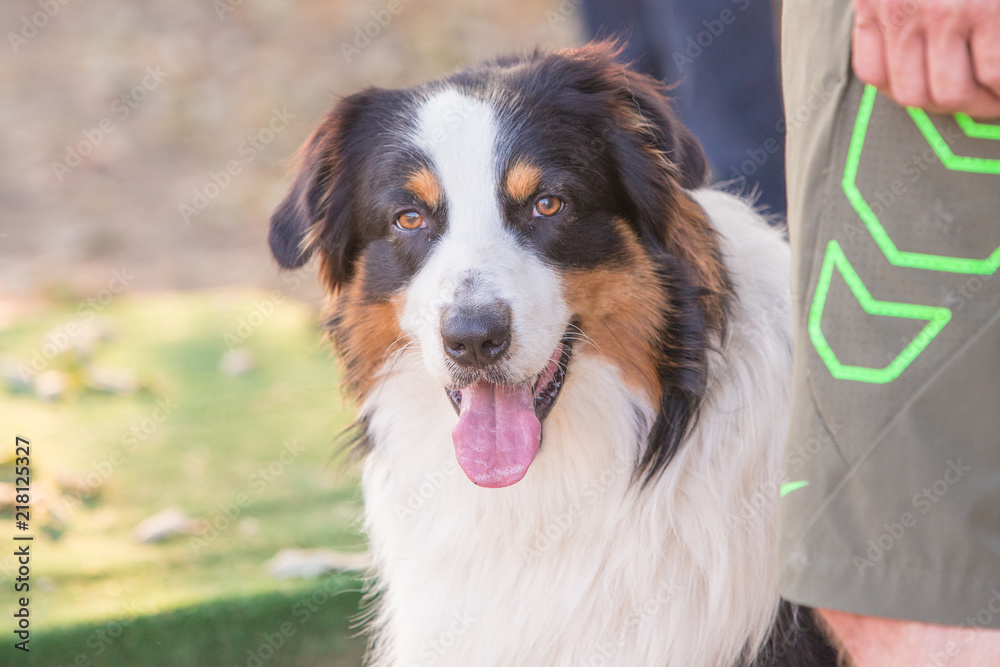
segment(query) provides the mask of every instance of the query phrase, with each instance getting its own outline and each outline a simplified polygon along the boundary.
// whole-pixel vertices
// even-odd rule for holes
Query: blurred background
[[[592,35],[629,34],[626,56],[651,73],[678,84],[680,113],[706,143],[716,176],[741,191],[759,193],[758,170],[781,173],[781,122],[771,0],[676,1],[488,0],[136,0],[5,0],[0,6],[0,335],[0,546],[1,665],[360,665],[365,640],[357,628],[362,571],[366,562],[356,470],[336,454],[335,435],[351,422],[353,407],[339,394],[337,366],[317,327],[321,298],[312,269],[281,275],[266,248],[267,219],[288,185],[289,159],[334,101],[366,86],[412,86],[501,53],[578,45]],[[11,634],[18,564],[10,547],[14,534],[31,534],[30,655],[14,650]],[[15,528],[15,434],[30,439],[31,507],[27,531]],[[783,183],[775,184],[760,202],[783,211]],[[750,52],[763,54],[763,77],[745,74]],[[740,143],[718,128],[748,128],[760,126]]]

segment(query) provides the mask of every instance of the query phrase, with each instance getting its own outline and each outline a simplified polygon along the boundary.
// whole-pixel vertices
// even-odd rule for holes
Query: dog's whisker
[[[567,335],[569,339],[586,343],[594,347],[599,352],[603,353],[599,345],[577,325],[571,322],[566,325],[568,330]]]
[[[395,370],[397,366],[403,359],[405,354],[418,350],[418,342],[414,340],[409,340],[409,341],[391,354],[385,363],[391,370]]]

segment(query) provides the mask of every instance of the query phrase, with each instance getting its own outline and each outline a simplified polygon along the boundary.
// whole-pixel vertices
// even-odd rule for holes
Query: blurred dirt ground
[[[11,303],[27,303],[46,293],[79,298],[94,294],[236,285],[279,286],[290,295],[315,300],[314,280],[282,282],[266,246],[266,220],[286,188],[288,159],[332,102],[365,86],[407,86],[438,77],[462,65],[505,52],[572,45],[582,39],[577,0],[458,1],[376,0],[361,2],[266,0],[5,0],[0,5],[0,127],[0,327]],[[231,162],[239,173],[223,175]]]

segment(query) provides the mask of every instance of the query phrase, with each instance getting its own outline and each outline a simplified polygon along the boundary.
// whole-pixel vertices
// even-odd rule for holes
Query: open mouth
[[[460,418],[452,434],[457,460],[469,479],[479,486],[494,488],[509,486],[522,479],[537,454],[541,440],[541,423],[552,410],[565,382],[567,368],[571,358],[572,339],[568,330],[542,371],[534,380],[515,385],[497,384],[482,380],[460,389],[448,389],[447,393]]]

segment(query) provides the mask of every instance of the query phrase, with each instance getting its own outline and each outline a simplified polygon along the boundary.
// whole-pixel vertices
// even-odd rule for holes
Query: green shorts
[[[797,603],[855,613],[948,625],[1000,628],[1000,124],[978,123],[967,117],[937,116],[899,106],[854,78],[850,68],[850,0],[785,0],[783,56],[795,341],[793,406],[780,505],[779,584],[782,595]]]

